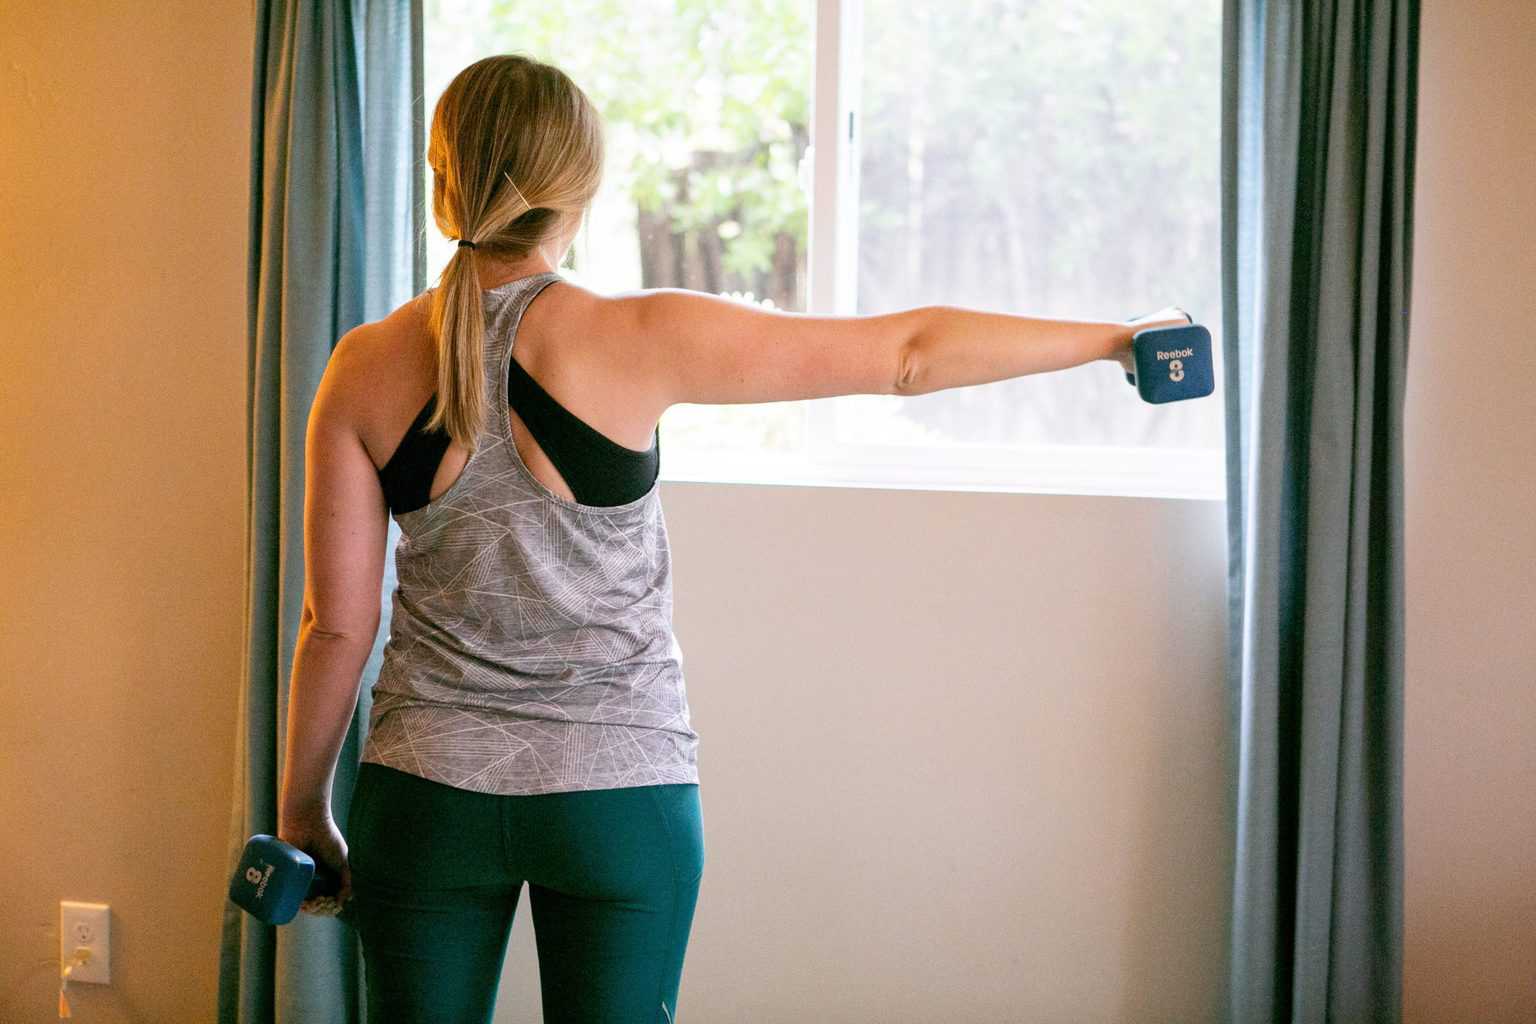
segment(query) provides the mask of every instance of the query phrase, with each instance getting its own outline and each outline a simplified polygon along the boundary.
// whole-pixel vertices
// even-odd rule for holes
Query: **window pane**
[[[516,4],[430,0],[425,4],[425,100],[428,117],[450,79],[467,65],[489,54],[519,52],[553,63],[569,74],[601,111],[605,125],[606,163],[603,185],[562,273],[593,291],[609,293],[641,288],[680,287],[805,311],[808,198],[801,186],[801,160],[808,143],[814,0],[759,0],[727,4],[679,0],[571,0],[562,3]],[[673,406],[661,420],[665,456],[738,451],[800,453],[804,446],[804,402],[726,406]],[[453,250],[440,231],[428,226],[429,279],[434,281]]]
[[[1208,399],[1160,405],[1142,403],[1117,366],[1107,362],[916,397],[862,396],[835,399],[831,432],[838,443],[887,445],[1109,445],[1218,449],[1222,443],[1219,247],[1219,77],[1221,0],[977,0],[961,4],[931,0],[864,0],[858,219],[858,313],[877,313],[924,304],[944,304],[1030,315],[1101,320],[1128,319],[1170,304],[1180,305],[1211,330],[1216,349],[1218,391]]]

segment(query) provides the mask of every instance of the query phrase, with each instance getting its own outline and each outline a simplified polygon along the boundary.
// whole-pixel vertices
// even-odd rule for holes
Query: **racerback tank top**
[[[537,480],[518,455],[507,416],[509,361],[521,315],[538,292],[560,276],[548,271],[485,290],[485,371],[489,416],[459,477],[435,501],[393,516],[401,532],[394,554],[397,583],[362,759],[470,791],[512,795],[697,782],[697,733],[692,729],[682,669],[683,655],[672,629],[672,563],[657,479],[641,497],[622,504],[594,506],[566,500]]]

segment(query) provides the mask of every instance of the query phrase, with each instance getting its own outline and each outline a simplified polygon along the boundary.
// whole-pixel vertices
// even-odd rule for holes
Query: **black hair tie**
[[[476,249],[477,247],[476,243],[462,239],[457,242],[459,248],[467,247],[471,249]]]

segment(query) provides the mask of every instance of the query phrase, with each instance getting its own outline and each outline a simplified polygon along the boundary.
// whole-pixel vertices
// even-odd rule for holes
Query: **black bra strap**
[[[659,474],[659,429],[653,433],[651,448],[641,452],[616,443],[564,408],[509,354],[508,394],[510,403],[580,503],[601,506],[625,504],[646,494]]]

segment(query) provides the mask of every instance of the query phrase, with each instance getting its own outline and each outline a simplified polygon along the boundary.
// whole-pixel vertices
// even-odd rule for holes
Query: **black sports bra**
[[[580,503],[597,506],[622,505],[646,495],[659,474],[659,428],[649,449],[642,453],[616,443],[559,405],[509,354],[508,394],[511,404]],[[399,515],[428,505],[432,480],[451,439],[441,428],[429,433],[423,429],[436,407],[433,393],[379,474],[391,514]]]

